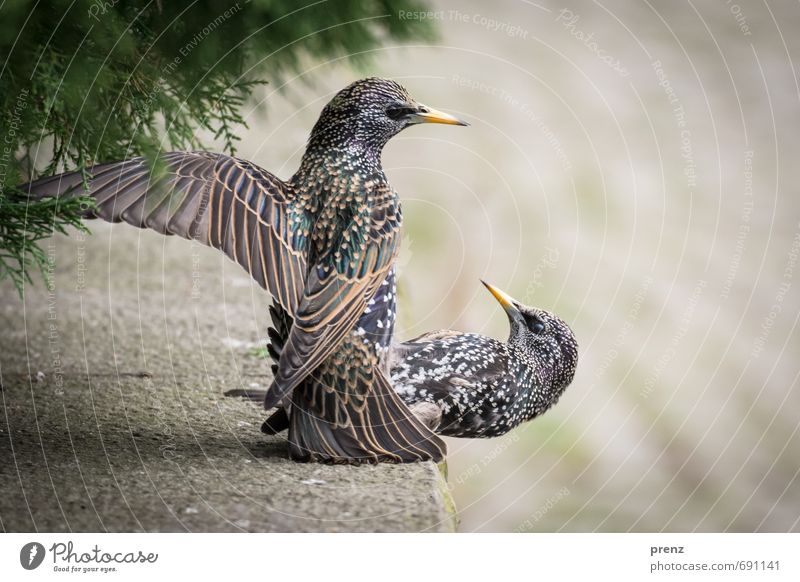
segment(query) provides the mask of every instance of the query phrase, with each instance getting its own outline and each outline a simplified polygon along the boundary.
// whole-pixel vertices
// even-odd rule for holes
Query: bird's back
[[[443,435],[469,438],[498,436],[509,430],[516,408],[520,406],[517,374],[521,371],[504,343],[483,335],[442,330],[429,333],[391,348],[388,360],[391,381],[396,392],[411,406],[423,402],[434,403],[441,409],[442,417],[436,432]]]

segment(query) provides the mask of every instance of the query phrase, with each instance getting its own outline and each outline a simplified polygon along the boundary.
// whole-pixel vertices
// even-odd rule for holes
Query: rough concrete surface
[[[0,285],[0,522],[3,531],[453,531],[455,520],[441,472],[433,463],[353,467],[294,463],[287,459],[285,436],[267,437],[258,431],[265,413],[255,404],[222,396],[229,388],[265,389],[269,381],[268,364],[251,353],[266,334],[269,297],[236,266],[211,249],[127,227],[90,222],[92,237],[56,237],[44,243],[54,269],[50,289],[38,276],[21,301],[8,281]]]

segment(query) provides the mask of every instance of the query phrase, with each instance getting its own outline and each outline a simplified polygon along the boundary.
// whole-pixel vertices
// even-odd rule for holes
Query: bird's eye
[[[536,334],[542,334],[546,329],[545,323],[540,319],[536,316],[531,314],[525,314],[524,316],[529,330]]]
[[[386,112],[387,116],[393,120],[398,120],[404,117],[415,113],[415,109],[407,104],[394,104],[387,107]]]

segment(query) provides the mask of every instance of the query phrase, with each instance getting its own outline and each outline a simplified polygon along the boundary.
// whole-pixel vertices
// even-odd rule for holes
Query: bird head
[[[434,123],[465,126],[469,124],[449,114],[439,111],[415,101],[404,87],[390,79],[372,77],[357,81],[337,93],[325,107],[313,129],[310,143],[320,142],[325,145],[338,144],[348,147],[366,146],[379,152],[388,140],[410,125],[425,123]]]
[[[576,369],[578,356],[576,339],[570,327],[560,318],[548,311],[523,305],[501,290],[483,281],[482,282],[504,309],[509,319],[510,327],[509,345],[517,348],[520,354],[532,361],[543,380],[548,382],[552,388],[565,388],[572,380]]]

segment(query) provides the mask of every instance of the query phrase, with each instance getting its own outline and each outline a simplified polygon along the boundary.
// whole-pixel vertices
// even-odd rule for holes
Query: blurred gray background
[[[384,157],[388,175],[404,201],[406,243],[402,259],[399,337],[404,338],[439,327],[507,337],[506,317],[477,280],[485,277],[522,301],[556,311],[573,326],[581,347],[578,374],[558,405],[546,415],[497,440],[450,440],[450,481],[465,531],[781,531],[800,529],[798,347],[800,208],[798,203],[800,100],[796,67],[800,7],[795,3],[670,2],[437,2],[433,8],[443,40],[437,46],[385,47],[370,72],[399,79],[418,100],[466,118],[471,128],[415,127],[390,142]],[[308,69],[307,78],[293,82],[266,120],[254,116],[242,154],[287,177],[297,165],[306,133],[325,101],[344,84],[343,68],[335,63]]]
[[[472,127],[414,126],[389,144],[383,157],[388,176],[404,202],[405,236],[401,258],[399,338],[405,339],[432,329],[449,328],[506,338],[506,316],[478,282],[483,277],[525,303],[555,311],[573,326],[580,345],[580,363],[575,380],[555,409],[498,440],[449,440],[449,482],[466,531],[800,531],[798,347],[800,225],[798,144],[800,90],[794,60],[799,57],[800,6],[795,3],[671,2],[520,2],[435,2],[433,15],[443,38],[433,46],[385,46],[364,73],[397,78],[419,101],[468,119]],[[267,116],[254,104],[238,153],[287,179],[297,166],[310,128],[327,99],[355,77],[342,63],[310,64],[303,76],[259,93],[270,105]],[[197,329],[208,344],[242,352],[265,337],[267,297],[232,266],[211,253],[180,269],[166,262],[163,238],[146,232],[136,238],[147,261],[164,261],[164,276],[185,277],[187,289],[198,271],[224,271],[235,289],[252,288],[252,325],[243,329]],[[94,224],[95,232],[108,238],[116,229]]]

